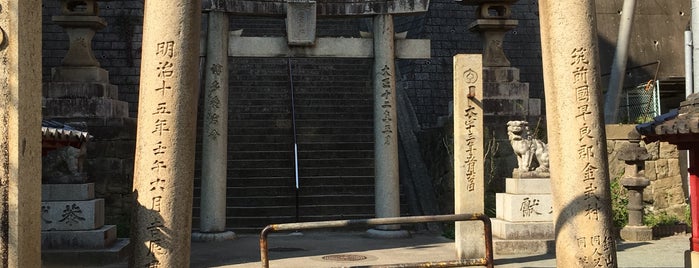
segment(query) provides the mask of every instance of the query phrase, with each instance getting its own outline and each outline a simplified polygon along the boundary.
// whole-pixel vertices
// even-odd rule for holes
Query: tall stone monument
[[[454,173],[455,213],[485,213],[484,151],[483,108],[483,89],[482,56],[478,54],[462,54],[454,56],[453,64],[454,76],[454,109]],[[485,254],[484,228],[482,222],[456,222],[455,227],[455,240],[457,256],[462,259],[482,258]]]
[[[554,223],[556,230],[556,259],[558,267],[616,267],[617,263],[615,241],[612,222],[610,186],[607,157],[605,130],[601,105],[603,99],[601,95],[597,36],[595,31],[597,24],[594,1],[590,0],[547,0],[539,2],[543,63],[547,113],[548,135],[554,209]]]
[[[167,0],[163,1],[145,1],[144,28],[142,52],[141,74],[134,182],[133,188],[134,202],[131,236],[133,243],[133,256],[130,265],[134,267],[187,267],[190,262],[190,253],[194,165],[194,159],[199,65],[198,61],[201,14],[201,1],[186,1]]]
[[[0,267],[41,267],[40,250],[40,197],[37,193],[41,192],[40,168],[41,138],[39,130],[41,123],[41,38],[41,2],[36,0],[0,0],[0,57],[3,66],[0,70],[1,95],[0,100],[0,120],[3,126],[0,136],[0,156],[3,164],[0,173]]]

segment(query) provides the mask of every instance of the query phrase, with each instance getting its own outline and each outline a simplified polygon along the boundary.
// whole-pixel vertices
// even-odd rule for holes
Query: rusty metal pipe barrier
[[[350,227],[365,227],[381,225],[400,224],[409,224],[433,222],[480,221],[484,224],[486,258],[454,260],[452,261],[430,262],[383,265],[355,266],[366,268],[401,268],[424,267],[451,267],[474,266],[485,266],[489,268],[493,268],[493,256],[492,231],[490,218],[486,215],[481,213],[475,213],[473,214],[437,215],[429,216],[417,216],[347,220],[308,222],[277,224],[269,225],[264,228],[260,235],[260,242],[261,262],[263,268],[269,268],[268,245],[268,234],[272,232],[283,231],[294,231],[312,229],[345,228]]]

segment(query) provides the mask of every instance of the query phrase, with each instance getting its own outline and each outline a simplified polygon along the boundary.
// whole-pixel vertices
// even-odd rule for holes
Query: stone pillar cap
[[[52,16],[52,21],[60,26],[65,27],[84,27],[91,28],[97,30],[101,29],[107,26],[107,22],[103,18],[96,16]]]
[[[649,185],[651,181],[644,177],[627,177],[621,179],[620,182],[623,186],[628,187],[645,187]]]

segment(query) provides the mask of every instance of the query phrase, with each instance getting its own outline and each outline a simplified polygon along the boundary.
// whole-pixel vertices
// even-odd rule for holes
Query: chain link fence
[[[648,82],[640,84],[635,87],[625,88],[622,97],[619,107],[619,111],[618,115],[619,119],[618,123],[631,124],[637,124],[652,121],[654,117],[660,115],[659,87],[656,80],[649,80]]]

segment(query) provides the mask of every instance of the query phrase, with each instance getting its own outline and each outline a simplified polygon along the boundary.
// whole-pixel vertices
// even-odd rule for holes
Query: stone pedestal
[[[135,142],[135,119],[129,118],[128,103],[118,99],[118,87],[109,83],[109,72],[101,68],[91,48],[92,39],[96,31],[106,26],[106,22],[99,15],[97,0],[62,0],[61,15],[52,17],[53,22],[65,29],[68,35],[70,44],[68,51],[60,66],[52,68],[52,81],[43,84],[43,105],[42,114],[44,118],[74,126],[78,124],[94,136],[88,147],[92,154],[88,156],[80,156],[80,168],[85,165],[85,173],[80,170],[80,176],[64,176],[60,179],[52,178],[45,173],[42,194],[42,259],[55,265],[68,264],[77,256],[94,265],[100,265],[120,261],[129,254],[129,239],[117,239],[116,226],[104,222],[127,224],[128,212],[121,211],[106,214],[104,199],[94,197],[109,194],[127,196],[131,193],[128,183],[115,178],[132,178],[132,169],[128,165],[133,162],[133,154]],[[56,159],[44,159],[44,172],[47,164]],[[89,182],[84,173],[98,179]],[[114,200],[113,204],[120,204],[120,200]],[[96,188],[102,190],[96,194]],[[81,147],[83,153],[87,148]]]
[[[496,218],[492,220],[495,253],[503,255],[512,254],[541,254],[553,252],[554,229],[552,217],[553,211],[553,205],[550,182],[550,178],[506,178],[506,193],[496,193]]]
[[[82,183],[80,184],[42,184],[41,220],[42,228],[42,249],[101,249],[111,247],[116,240],[116,225],[104,225],[104,199],[94,199],[94,183]]]

